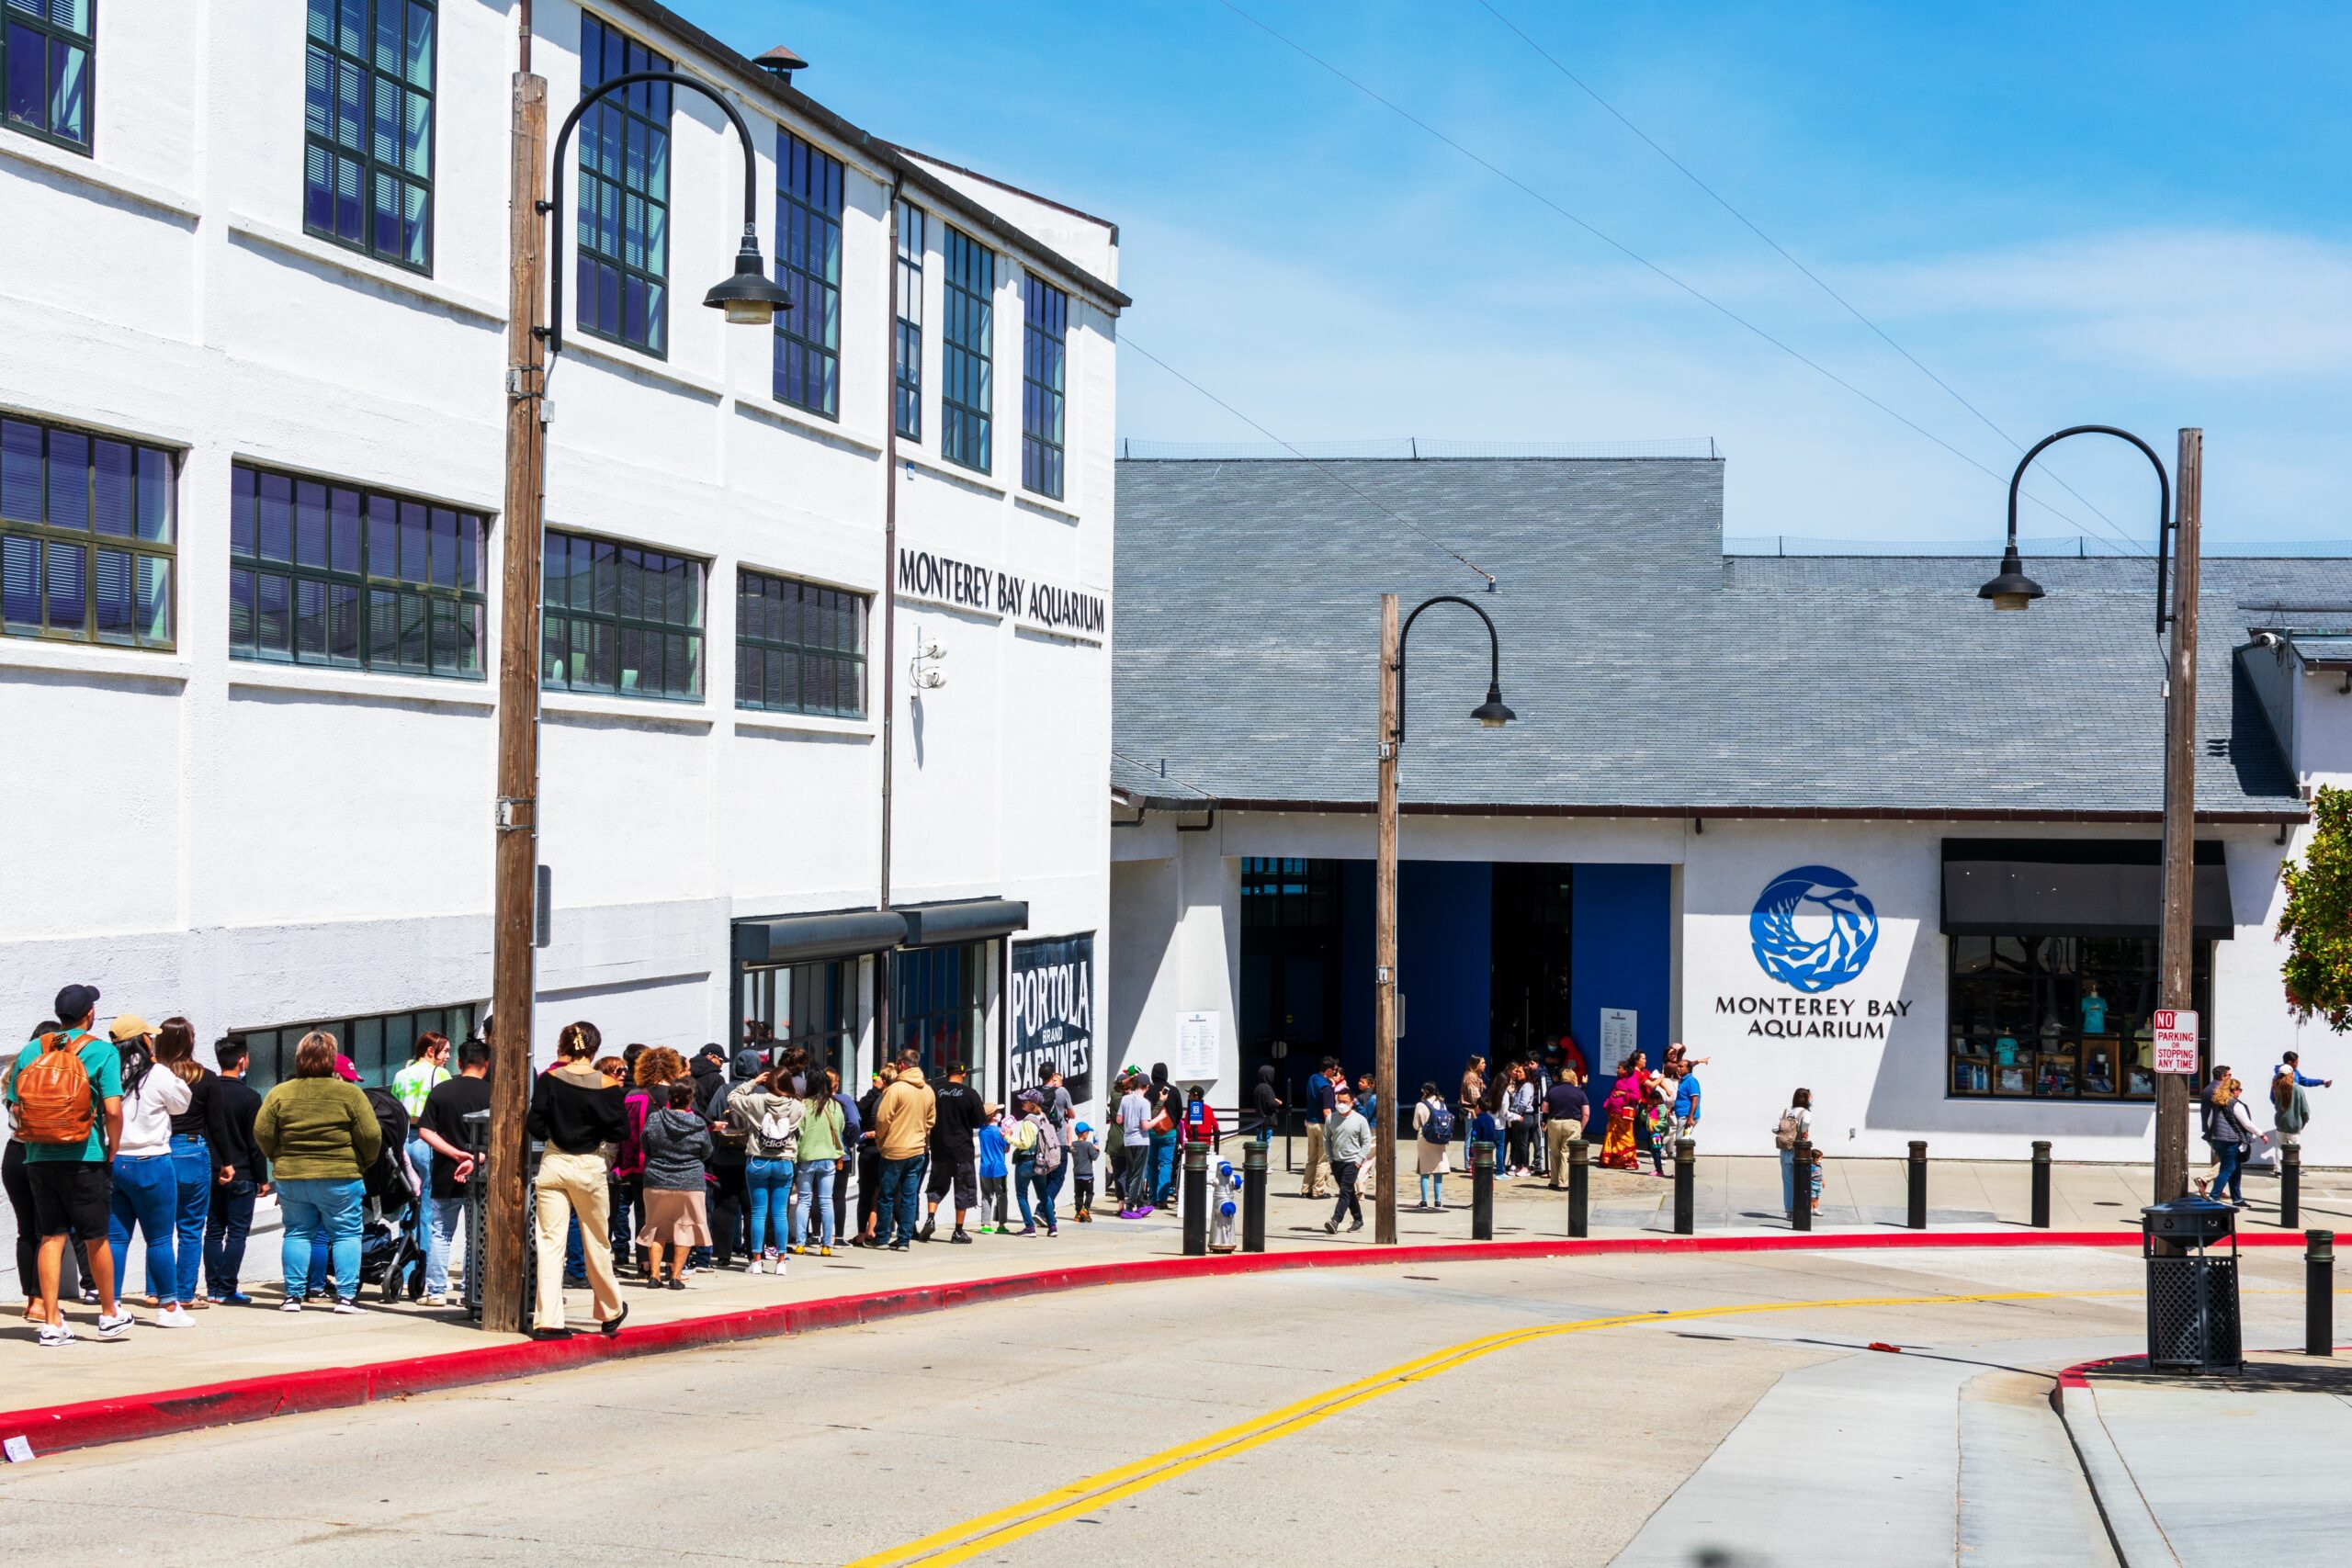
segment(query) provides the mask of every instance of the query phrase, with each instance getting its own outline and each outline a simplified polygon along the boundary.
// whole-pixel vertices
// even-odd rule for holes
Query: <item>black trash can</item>
[[[2204,1197],[2189,1196],[2143,1209],[2143,1259],[2146,1270],[2147,1359],[2150,1369],[2193,1371],[2237,1370],[2243,1367],[2238,1258],[2233,1208]],[[2226,1253],[2213,1250],[2224,1239],[2229,1244]]]
[[[478,1260],[484,1257],[486,1219],[482,1197],[487,1181],[477,1179],[467,1183],[465,1212],[467,1258],[463,1278],[463,1303],[469,1318],[479,1324],[482,1312],[482,1272]],[[475,1158],[477,1173],[486,1171],[490,1111],[469,1112],[463,1119],[465,1146]],[[535,1299],[537,1250],[527,1236],[523,1252],[523,1278],[521,1287],[523,1330],[531,1329]],[[524,1204],[526,1232],[533,1213],[535,1178],[545,1145],[536,1139],[527,1143],[527,1175]]]

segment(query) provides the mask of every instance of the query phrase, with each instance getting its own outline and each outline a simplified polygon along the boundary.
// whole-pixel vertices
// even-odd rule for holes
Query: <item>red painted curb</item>
[[[1338,1250],[1148,1258],[1127,1263],[1093,1264],[783,1303],[628,1328],[613,1340],[587,1333],[567,1340],[504,1342],[378,1363],[294,1371],[222,1382],[0,1414],[0,1436],[25,1435],[37,1453],[52,1452],[293,1414],[356,1406],[389,1398],[523,1377],[616,1359],[873,1322],[956,1306],[1102,1285],[1317,1268],[1503,1261],[1636,1253],[1681,1254],[1887,1248],[2133,1246],[2138,1231],[2060,1232],[2020,1229],[1972,1232],[1772,1233],[1745,1235],[1619,1237],[1490,1243],[1453,1243]],[[2301,1245],[2300,1232],[2241,1235],[2241,1247]]]

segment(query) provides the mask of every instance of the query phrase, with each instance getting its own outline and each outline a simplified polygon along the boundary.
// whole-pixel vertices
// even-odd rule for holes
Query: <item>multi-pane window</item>
[[[843,169],[840,162],[786,130],[779,130],[777,145],[778,281],[790,297],[791,307],[775,317],[774,391],[776,399],[829,418],[838,418],[840,296]]]
[[[543,682],[553,689],[685,701],[701,698],[706,563],[699,559],[551,529],[545,536],[543,591]]]
[[[669,198],[671,84],[636,83],[602,98],[582,118],[577,225],[577,323],[582,331],[617,340],[659,355],[666,353],[667,210]],[[583,95],[625,73],[672,69],[672,62],[584,12],[582,18],[581,65]]]
[[[992,940],[951,946],[899,950],[892,961],[894,999],[890,1052],[915,1050],[926,1076],[942,1077],[948,1067],[960,1061],[971,1069],[968,1083],[977,1092],[987,1093],[989,1063],[989,1012],[1002,943]]]
[[[232,658],[439,677],[480,680],[484,676],[484,516],[410,497],[334,484],[239,464],[232,470],[229,637]]]
[[[989,471],[992,393],[992,303],[995,255],[985,246],[949,225],[944,231],[942,455],[950,461],[985,472]]]
[[[1064,291],[1032,274],[1026,277],[1023,354],[1023,485],[1029,490],[1058,500],[1064,493],[1064,431],[1066,390],[1068,296]]]
[[[855,1052],[864,993],[861,961],[853,958],[746,970],[742,976],[743,1017],[768,1024],[773,1029],[775,1047],[806,1046],[816,1063],[841,1070],[845,1086],[853,1081],[851,1064]]]
[[[5,118],[9,127],[86,153],[91,149],[93,42],[92,0],[6,0],[0,15],[0,81],[5,81]]]
[[[897,272],[898,300],[894,339],[894,414],[896,433],[910,440],[922,440],[922,369],[925,239],[926,218],[922,209],[902,202],[898,205]]]
[[[429,272],[436,15],[435,0],[308,0],[304,227],[307,231],[409,268]]]
[[[739,570],[737,632],[737,703],[744,708],[859,717],[864,716],[867,599],[849,591],[743,570]]]
[[[411,1058],[416,1038],[433,1032],[454,1043],[469,1038],[474,1031],[476,1009],[469,1004],[401,1013],[325,1021],[313,1023],[230,1031],[230,1038],[246,1044],[249,1052],[246,1085],[259,1092],[295,1077],[295,1060],[300,1042],[309,1033],[317,1030],[333,1035],[341,1053],[350,1058],[363,1086],[387,1088]]]
[[[1950,1096],[2149,1100],[2155,1095],[2153,1014],[2159,1005],[2156,940],[2141,937],[1955,936],[1951,938],[1948,1062]],[[2210,1007],[2212,942],[2194,943],[2190,1002],[2209,1022],[2197,1082],[2201,1085],[2213,1056]]]
[[[11,635],[164,649],[173,648],[173,584],[175,530],[175,480],[172,456],[163,449],[28,420],[0,419],[0,624]]]

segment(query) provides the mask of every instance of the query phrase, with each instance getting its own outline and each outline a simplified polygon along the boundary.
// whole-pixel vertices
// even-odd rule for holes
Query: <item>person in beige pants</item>
[[[628,1122],[625,1091],[592,1066],[602,1040],[593,1023],[567,1024],[559,1040],[557,1064],[535,1081],[528,1118],[529,1134],[544,1141],[545,1149],[537,1178],[534,1213],[537,1277],[533,1337],[560,1339],[572,1332],[565,1325],[563,1278],[569,1220],[576,1213],[582,1229],[584,1263],[593,1293],[594,1316],[605,1337],[616,1336],[628,1311],[620,1297],[609,1247],[601,1244],[609,1233],[610,1149],[627,1136]]]

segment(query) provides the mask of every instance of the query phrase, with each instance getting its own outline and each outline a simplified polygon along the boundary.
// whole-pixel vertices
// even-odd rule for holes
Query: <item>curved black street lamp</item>
[[[1406,618],[1399,637],[1396,662],[1397,684],[1397,720],[1392,739],[1401,746],[1405,734],[1406,705],[1405,649],[1414,622],[1423,612],[1436,604],[1449,603],[1460,604],[1475,612],[1485,625],[1490,640],[1490,684],[1485,699],[1470,715],[1485,728],[1500,728],[1518,716],[1503,703],[1498,683],[1499,657],[1498,639],[1494,624],[1485,610],[1470,600],[1453,595],[1439,595],[1423,602]]]
[[[776,312],[793,308],[787,292],[768,277],[756,228],[757,190],[756,158],[747,125],[736,108],[714,88],[691,76],[670,70],[628,73],[605,82],[585,95],[564,119],[555,145],[553,198],[539,204],[540,210],[550,215],[550,264],[553,276],[553,306],[548,326],[543,329],[550,355],[561,353],[566,275],[561,260],[565,150],[582,115],[609,94],[636,84],[656,82],[692,88],[713,101],[732,123],[744,150],[743,231],[732,276],[709,288],[703,302],[707,307],[723,310],[729,324],[770,325]]]
[[[1978,591],[1978,597],[1991,600],[1997,611],[2023,611],[2031,601],[2044,596],[2044,590],[2024,572],[2018,547],[2018,510],[2021,481],[2028,467],[2041,451],[2065,438],[2085,434],[2107,434],[2126,441],[2144,453],[2156,471],[2160,488],[2156,585],[2158,604],[2156,628],[2160,634],[2172,618],[2165,604],[2166,575],[2171,533],[2177,525],[2172,513],[2170,478],[2156,452],[2143,440],[2127,430],[2101,424],[2084,424],[2066,428],[2045,437],[2024,453],[2015,469],[2008,491],[2007,544],[1999,573]]]

